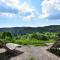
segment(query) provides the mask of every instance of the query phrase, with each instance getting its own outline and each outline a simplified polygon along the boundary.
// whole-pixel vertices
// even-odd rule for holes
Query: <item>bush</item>
[[[45,41],[48,40],[49,40],[47,36],[42,35],[41,34],[40,39]]]
[[[47,50],[58,56],[60,56],[60,50],[56,48],[51,48]]]
[[[14,39],[11,33],[9,32],[3,32],[0,39],[0,46],[7,44],[5,43],[10,43],[14,42]]]
[[[5,37],[10,37],[8,38],[12,39],[12,34],[9,32],[3,32],[2,34],[2,38],[5,39],[7,38]]]
[[[32,33],[31,38],[32,39],[37,39],[38,41],[38,35],[36,33]]]

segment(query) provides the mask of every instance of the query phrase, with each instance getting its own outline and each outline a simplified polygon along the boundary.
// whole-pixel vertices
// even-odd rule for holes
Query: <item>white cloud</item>
[[[11,7],[13,10],[14,8],[18,10],[18,14],[21,16],[23,17],[21,18],[32,20],[30,19],[35,18],[35,12],[36,12],[33,6],[31,6],[26,0],[24,3],[20,4],[21,3],[20,0],[0,0],[0,3],[2,3],[9,7]],[[0,15],[3,15],[8,16],[8,15],[10,16],[11,15],[12,17],[14,14],[13,15],[8,13],[0,13]],[[31,14],[27,16],[23,16],[23,13],[27,12],[25,13],[29,12]]]
[[[49,16],[53,14],[57,11],[60,11],[60,0],[43,0],[42,5],[41,3],[42,7],[42,15],[40,16],[44,17],[44,18]],[[55,10],[56,10],[56,11],[55,12]]]
[[[35,9],[30,5],[27,3],[29,2],[23,2],[25,3],[21,4],[20,9],[21,12],[26,12],[24,11],[31,12]]]
[[[11,7],[18,7],[20,3],[20,1],[18,0],[0,0],[0,4],[1,3],[5,4]]]
[[[18,12],[18,7],[20,3],[20,1],[18,0],[0,0],[0,4],[3,5],[4,3],[5,7],[8,7],[7,9],[9,9],[10,6],[11,11],[12,10],[14,10],[14,8],[17,9]],[[11,12],[12,13],[9,12],[0,12],[0,16],[7,16],[11,17],[16,16],[16,14]],[[6,10],[4,10],[6,11],[8,10]],[[4,9],[4,8],[3,7],[3,9]]]
[[[25,19],[26,19],[30,20],[35,17],[35,9],[26,2],[24,2],[20,7],[19,9],[20,13],[20,14],[24,14],[26,11],[26,13],[29,12],[30,14],[31,15],[25,16],[22,17]]]
[[[9,17],[7,16],[11,17],[16,16],[16,14],[8,13],[0,13],[0,16],[6,16]]]
[[[24,17],[25,20],[31,20],[35,18],[34,12],[31,12],[31,14],[27,16]]]

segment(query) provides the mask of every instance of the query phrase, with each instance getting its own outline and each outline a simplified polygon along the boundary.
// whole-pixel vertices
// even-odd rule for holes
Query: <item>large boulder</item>
[[[4,46],[6,50],[6,53],[9,54],[16,55],[22,53],[22,52],[16,49],[16,47],[20,47],[22,46],[17,44],[11,43],[7,43],[6,46]]]
[[[12,43],[7,43],[6,46],[8,49],[13,50],[17,48],[15,47],[21,47],[21,45]]]

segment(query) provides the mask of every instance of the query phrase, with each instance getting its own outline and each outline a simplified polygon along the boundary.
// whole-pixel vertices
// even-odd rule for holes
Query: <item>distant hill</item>
[[[60,25],[51,25],[51,26],[39,27],[17,27],[5,28],[0,28],[0,32],[11,32],[13,34],[23,34],[35,32],[60,32]]]

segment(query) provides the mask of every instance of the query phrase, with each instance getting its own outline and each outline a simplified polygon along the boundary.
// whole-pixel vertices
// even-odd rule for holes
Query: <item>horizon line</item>
[[[47,25],[43,26],[8,26],[0,27],[1,28],[10,28],[21,27],[41,27],[52,26],[59,26],[57,25]]]

